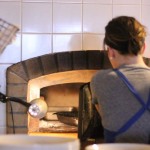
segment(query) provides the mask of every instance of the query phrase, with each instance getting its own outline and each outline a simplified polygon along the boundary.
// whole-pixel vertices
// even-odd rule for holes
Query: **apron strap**
[[[128,80],[119,70],[115,69],[113,69],[124,83],[126,84],[129,89],[133,94],[142,106],[129,120],[117,131],[116,132],[107,130],[106,128],[104,131],[104,132],[106,136],[106,142],[113,142],[115,141],[115,137],[122,133],[126,131],[143,115],[146,110],[150,111],[150,91],[149,93],[148,100],[146,104],[145,103],[139,94]]]
[[[141,104],[141,105],[145,107],[145,103],[139,94],[135,89],[133,86],[128,80],[125,76],[125,75],[121,73],[118,69],[113,69],[117,74],[120,78],[127,86],[132,93]]]

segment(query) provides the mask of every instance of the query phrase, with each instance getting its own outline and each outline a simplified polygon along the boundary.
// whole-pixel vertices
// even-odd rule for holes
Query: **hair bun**
[[[122,16],[115,18],[111,20],[105,28],[106,33],[105,31],[104,46],[105,44],[115,49],[121,54],[131,54],[136,55],[140,52],[145,40],[146,33],[145,28],[142,24],[135,19],[136,18],[125,16]]]
[[[134,38],[130,38],[128,41],[128,52],[131,54],[135,54],[136,55],[138,50],[140,49],[139,41],[138,40]]]

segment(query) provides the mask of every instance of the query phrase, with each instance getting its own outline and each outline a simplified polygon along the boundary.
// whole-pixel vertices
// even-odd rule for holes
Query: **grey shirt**
[[[142,107],[141,105],[129,90],[126,86],[112,69],[107,69],[109,70],[101,70],[95,74],[91,81],[91,88],[93,100],[94,105],[95,104],[99,104],[100,108],[100,114],[102,119],[102,123],[104,127],[105,128],[112,131],[117,131],[126,122]],[[124,65],[119,68],[120,71],[124,74],[139,93],[145,102],[146,103],[148,99],[148,96],[150,88],[150,69],[145,67],[134,65]],[[138,121],[133,125],[125,132],[117,137],[116,142],[129,142],[144,143],[148,143],[148,141],[150,137],[150,112],[146,111]]]

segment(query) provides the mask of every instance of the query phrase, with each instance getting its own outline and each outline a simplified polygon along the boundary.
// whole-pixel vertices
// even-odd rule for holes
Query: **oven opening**
[[[28,116],[28,133],[77,133],[78,131],[78,118],[79,96],[79,91],[81,86],[91,80],[91,78],[96,71],[97,70],[78,70],[74,71],[70,71],[52,74],[33,79],[28,82],[28,102],[30,102],[34,99],[41,97],[42,99],[46,101],[48,108],[47,114],[41,119],[34,118],[29,115]]]
[[[78,115],[79,95],[79,90],[82,84],[84,83],[68,83],[66,84],[61,84],[45,87],[40,90],[40,94],[42,98],[46,101],[48,108],[48,110],[46,116],[40,120],[39,125],[39,132],[56,133],[77,133],[78,129]]]

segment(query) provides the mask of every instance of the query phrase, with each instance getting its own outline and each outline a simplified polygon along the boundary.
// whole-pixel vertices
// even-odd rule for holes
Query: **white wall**
[[[25,60],[37,56],[50,53],[64,51],[87,50],[102,49],[102,43],[104,35],[104,28],[108,21],[113,17],[120,15],[130,15],[135,17],[144,24],[147,28],[148,34],[147,40],[147,48],[144,56],[150,57],[150,44],[148,41],[150,41],[150,0],[0,0],[0,18],[1,18],[20,27],[20,30],[17,36],[16,42],[8,46],[0,57],[0,92],[6,93],[6,80],[5,73],[7,67],[22,60]],[[5,133],[5,128],[6,124],[5,119],[5,104],[0,103],[0,133]]]

